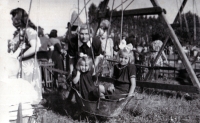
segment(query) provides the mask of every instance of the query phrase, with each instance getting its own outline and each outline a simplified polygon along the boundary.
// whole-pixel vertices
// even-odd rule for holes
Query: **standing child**
[[[87,100],[96,100],[98,99],[98,95],[99,95],[97,86],[95,86],[93,78],[93,66],[92,59],[90,57],[86,56],[82,56],[78,61],[76,67],[77,72],[76,70],[76,72],[74,71],[76,75],[75,76],[72,81],[76,86],[76,88],[77,86],[80,92],[82,97]]]
[[[129,94],[128,95],[128,96],[132,96],[134,92],[136,85],[136,69],[135,65],[129,63],[133,62],[132,61],[132,52],[129,48],[125,47],[119,51],[119,64],[117,64],[114,66],[114,70],[113,77],[115,80],[113,84],[109,85],[101,85],[99,86],[100,94],[103,98],[104,95],[109,95],[108,98],[110,99],[114,99],[125,98],[127,95],[125,94]]]

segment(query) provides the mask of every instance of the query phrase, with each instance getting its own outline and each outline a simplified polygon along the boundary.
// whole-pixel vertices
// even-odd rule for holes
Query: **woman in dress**
[[[42,92],[41,75],[39,66],[37,61],[34,57],[38,50],[41,45],[40,42],[40,40],[37,35],[36,27],[29,19],[28,21],[28,16],[27,12],[23,9],[21,8],[17,8],[15,9],[14,9],[9,13],[13,16],[12,17],[13,26],[17,29],[16,34],[15,34],[13,39],[9,42],[8,46],[10,46],[8,50],[10,53],[14,53],[18,50],[22,49],[18,56],[18,58],[21,62],[21,68],[20,73],[19,73],[21,77],[31,83],[31,84],[37,92],[38,96],[38,103],[41,101],[42,97]],[[24,48],[19,47],[24,44]]]

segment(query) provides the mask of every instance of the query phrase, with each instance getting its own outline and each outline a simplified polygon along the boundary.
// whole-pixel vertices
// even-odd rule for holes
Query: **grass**
[[[65,97],[63,98],[61,93],[67,93],[67,91],[63,91],[59,93],[57,92],[53,92],[49,95],[45,97],[48,103],[44,106],[48,109],[38,110],[38,121],[43,122],[41,121],[46,121],[46,123],[72,123],[77,122],[75,123],[93,122],[118,123],[175,123],[200,123],[200,100],[199,95],[195,94],[189,95],[184,93],[171,91],[163,91],[151,89],[151,90],[147,89],[140,93],[138,87],[137,89],[138,93],[136,95],[126,106],[125,108],[118,117],[105,120],[99,119],[95,120],[95,118],[93,117],[86,118],[84,113],[81,114],[80,109],[73,98],[72,102],[68,101]]]

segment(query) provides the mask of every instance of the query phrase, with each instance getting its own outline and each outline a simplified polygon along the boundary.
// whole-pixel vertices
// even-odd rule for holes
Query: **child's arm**
[[[80,71],[77,71],[77,73],[75,77],[76,78],[73,78],[72,82],[75,84],[77,84],[80,79]]]
[[[131,78],[131,85],[128,96],[132,96],[134,92],[136,86],[136,82],[135,78]]]

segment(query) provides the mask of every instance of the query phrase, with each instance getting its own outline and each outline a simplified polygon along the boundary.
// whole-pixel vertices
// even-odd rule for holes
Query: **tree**
[[[97,6],[93,3],[92,3],[89,8],[88,14],[89,16],[89,23],[92,24],[90,23],[95,23],[97,20]]]

